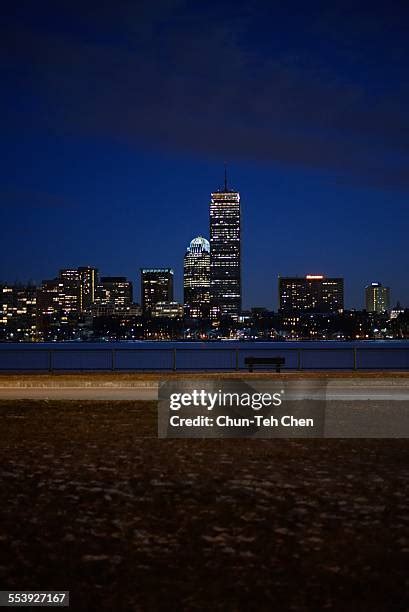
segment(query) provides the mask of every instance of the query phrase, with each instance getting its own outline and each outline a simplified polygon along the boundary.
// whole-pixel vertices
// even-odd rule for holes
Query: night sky
[[[346,307],[363,307],[364,285],[375,280],[391,287],[393,301],[409,305],[408,251],[409,143],[409,9],[402,3],[224,1],[71,2],[18,1],[2,7],[0,31],[1,124],[0,155],[1,248],[0,279],[12,282],[53,278],[61,267],[96,265],[103,275],[126,275],[136,283],[136,296],[139,300],[139,267],[172,265],[176,272],[176,298],[182,300],[182,260],[188,242],[197,235],[208,237],[209,192],[223,185],[223,163],[227,161],[230,185],[240,191],[243,205],[243,306],[261,305],[277,308],[277,275],[320,273],[345,277]]]

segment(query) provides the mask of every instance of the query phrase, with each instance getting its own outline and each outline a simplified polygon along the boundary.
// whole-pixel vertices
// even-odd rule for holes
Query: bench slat
[[[281,357],[246,357],[244,361],[245,361],[245,365],[249,365],[249,372],[253,372],[253,365],[276,365],[276,372],[280,373],[280,366],[285,364],[285,358]]]
[[[246,356],[245,361],[246,364],[250,363],[259,364],[284,364],[285,362],[285,358],[279,357],[272,358],[254,357],[247,357]]]

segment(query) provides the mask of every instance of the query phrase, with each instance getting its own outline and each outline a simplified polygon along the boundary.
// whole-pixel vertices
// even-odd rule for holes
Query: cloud
[[[62,2],[59,15],[64,27],[45,27],[40,18],[28,24],[15,16],[13,29],[3,33],[9,44],[8,61],[20,68],[20,86],[28,88],[39,102],[35,108],[36,117],[55,130],[110,139],[137,145],[143,144],[224,157],[263,160],[324,170],[362,184],[385,188],[408,189],[409,185],[408,163],[409,123],[407,112],[409,88],[398,65],[394,66],[388,79],[387,64],[375,42],[383,33],[381,14],[368,21],[364,10],[349,27],[350,11],[315,11],[309,18],[304,13],[271,15],[271,4],[261,2],[214,5],[210,3],[197,8],[195,4],[170,0],[157,3],[123,3],[115,12],[104,2],[101,11],[73,11],[68,4]],[[359,45],[359,31],[373,54],[379,54],[379,74],[373,72],[373,59],[364,54]],[[405,58],[407,49],[396,38],[391,46],[395,57]],[[298,38],[287,39],[279,29],[294,28]],[[282,45],[271,43],[269,37],[283,39]],[[362,78],[366,68],[371,78]],[[385,44],[394,33],[389,31]]]

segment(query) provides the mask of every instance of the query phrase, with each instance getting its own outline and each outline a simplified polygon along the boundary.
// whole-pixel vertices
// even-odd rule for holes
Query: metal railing
[[[23,371],[56,372],[61,371],[235,371],[245,371],[244,358],[251,356],[272,356],[285,358],[284,370],[409,370],[409,342],[369,343],[319,343],[241,343],[236,346],[211,343],[189,344],[185,343],[153,344],[86,344],[80,345],[62,344],[42,345],[6,344],[0,345],[0,372]]]

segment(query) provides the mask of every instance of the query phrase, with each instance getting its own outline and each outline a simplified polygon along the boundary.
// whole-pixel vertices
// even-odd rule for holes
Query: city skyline
[[[264,302],[252,298],[250,293],[254,271],[248,268],[248,261],[253,258],[255,254],[250,254],[246,242],[248,238],[248,232],[242,230],[242,243],[244,242],[244,252],[247,256],[242,266],[244,270],[241,283],[243,287],[242,293],[244,310],[254,306],[262,306],[278,310],[279,298],[278,293],[275,287],[275,279],[281,276],[303,276],[308,273],[319,274],[324,273],[328,276],[341,276],[345,278],[346,288],[346,295],[345,308],[365,308],[365,297],[362,297],[362,285],[369,284],[382,277],[383,284],[390,286],[387,279],[391,278],[393,272],[386,270],[383,276],[379,274],[363,278],[357,278],[356,274],[349,276],[343,272],[341,264],[338,274],[332,274],[325,264],[324,257],[320,258],[321,264],[296,270],[287,268],[284,261],[276,272],[272,268],[272,290],[266,282],[261,282],[258,291],[253,291],[255,295],[267,296]],[[158,255],[157,245],[161,243],[162,234],[158,232],[159,238],[154,234],[149,242],[154,245],[151,262],[157,262],[151,264],[147,261],[145,267],[172,267],[175,272],[175,297],[179,302],[183,302],[183,247],[174,243],[170,247],[169,236],[163,242],[169,246],[169,252]],[[62,266],[58,263],[57,268],[64,267],[69,268],[78,266],[72,261],[77,261],[79,267],[84,264],[84,259],[88,260],[87,266],[95,265],[100,269],[108,270],[105,275],[114,276],[118,274],[126,276],[134,282],[135,287],[139,287],[139,280],[137,271],[141,266],[137,264],[134,266],[125,261],[121,270],[111,265],[103,266],[92,263],[92,257],[78,259],[74,256]],[[16,282],[24,284],[30,281],[38,285],[47,276],[41,273],[36,277],[26,275],[20,270],[15,270],[12,280],[5,270],[0,277],[1,281],[12,283]],[[405,283],[400,296],[392,285],[392,302],[409,303],[409,284]],[[208,218],[204,220],[206,231],[203,231],[203,224],[196,224],[196,229],[186,242],[190,242],[193,236],[202,234],[209,236]],[[253,208],[246,197],[244,207],[245,212],[244,229],[250,220],[247,216],[252,212]],[[46,269],[52,269],[53,264],[47,261]],[[219,192],[223,192],[224,186],[219,186]],[[3,270],[3,259],[0,263],[0,270]],[[27,265],[30,269],[31,260],[27,260]],[[407,302],[401,295],[407,295]],[[207,218],[209,204],[208,200],[207,205]],[[212,193],[208,197],[211,202]],[[206,197],[201,199],[206,203]],[[107,259],[105,254],[101,259]],[[402,286],[402,279],[398,286]],[[201,207],[206,209],[205,205]]]
[[[89,269],[97,272],[100,280],[99,288],[103,288],[104,282],[121,281],[131,286],[131,292],[134,298],[134,303],[139,304],[143,310],[143,291],[140,286],[143,282],[143,272],[169,272],[172,276],[171,299],[166,301],[174,301],[183,305],[187,301],[183,299],[178,299],[179,294],[185,295],[183,279],[180,287],[173,285],[173,279],[176,273],[172,267],[161,267],[139,268],[138,277],[130,278],[125,275],[108,275],[97,266],[91,265],[67,268],[59,268],[60,273],[69,273],[78,270],[85,270]],[[242,308],[243,313],[253,308],[262,308],[278,312],[280,308],[280,281],[289,281],[296,280],[302,282],[306,280],[320,280],[342,282],[342,294],[344,299],[345,277],[331,277],[326,274],[309,274],[302,273],[291,275],[280,275],[271,281],[271,286],[274,293],[275,290],[277,306],[274,308],[267,304],[252,304],[247,308]],[[401,299],[395,299],[390,287],[386,287],[378,281],[372,281],[369,285],[365,284],[361,285],[362,304],[350,307],[345,306],[345,299],[342,303],[340,310],[368,310],[368,288],[379,287],[387,292],[387,310],[393,309],[398,303],[401,308],[409,308]],[[44,284],[57,282],[59,277],[51,274],[51,278],[35,282],[30,280],[25,282],[19,281],[10,282],[0,278],[0,285],[11,287],[39,287]],[[201,236],[192,239],[191,243],[200,239],[208,242],[206,238]],[[181,265],[183,270],[183,258]],[[138,286],[140,290],[135,291]]]
[[[229,163],[232,184],[242,192],[243,307],[258,304],[276,307],[264,270],[272,276],[314,272],[346,279],[346,307],[362,305],[362,285],[378,280],[393,289],[393,298],[409,304],[409,286],[403,273],[407,266],[406,234],[409,223],[407,164],[407,120],[408,92],[405,87],[408,50],[406,30],[407,7],[395,11],[376,5],[369,11],[360,6],[299,6],[297,11],[257,0],[251,10],[245,2],[208,4],[161,2],[151,7],[112,6],[96,12],[78,11],[69,4],[42,3],[37,5],[24,1],[5,8],[2,35],[5,60],[1,65],[3,86],[1,135],[0,204],[2,208],[0,277],[10,282],[51,277],[58,250],[57,268],[95,263],[109,275],[121,273],[135,281],[139,266],[175,267],[179,301],[182,295],[182,270],[179,263],[186,244],[207,227],[209,191],[221,185],[224,160]]]
[[[43,281],[40,287],[0,285],[0,342],[11,342],[142,340],[193,340],[210,341],[218,339],[257,340],[353,340],[400,339],[409,337],[409,311],[398,304],[390,310],[389,288],[375,282],[365,288],[366,310],[344,310],[344,279],[313,275],[279,278],[280,310],[276,312],[255,306],[249,311],[224,313],[221,301],[217,313],[211,313],[210,250],[209,242],[201,236],[191,241],[185,256],[185,305],[173,300],[173,270],[168,268],[155,268],[141,269],[141,281],[142,305],[133,301],[133,283],[123,276],[110,277],[101,276],[97,268],[84,266],[78,268],[60,269],[57,277]]]
[[[409,312],[398,306],[390,311],[390,289],[375,281],[365,287],[365,310],[349,310],[344,307],[344,278],[315,274],[292,276],[278,276],[278,291],[279,307],[276,311],[255,305],[248,311],[242,309],[241,238],[241,197],[238,191],[229,187],[225,165],[224,187],[211,192],[209,207],[209,240],[200,235],[190,241],[183,258],[183,302],[176,301],[174,291],[174,269],[169,267],[140,267],[140,304],[133,302],[133,283],[123,276],[101,276],[99,269],[94,266],[60,269],[57,277],[42,281],[41,286],[24,288],[1,286],[0,316],[0,334],[3,341],[86,340],[136,340],[141,338],[151,340],[189,339],[210,341],[217,338],[249,340],[254,339],[348,339],[397,339],[408,335],[407,319]]]
[[[275,288],[275,278],[271,277],[271,301],[266,303],[252,302],[250,298],[245,299],[246,307],[240,307],[243,298],[242,286],[248,284],[246,279],[241,272],[241,254],[242,250],[241,229],[241,214],[240,193],[234,189],[228,188],[227,175],[227,167],[224,163],[224,185],[217,190],[210,193],[210,200],[208,205],[210,208],[209,223],[206,232],[200,233],[199,227],[196,236],[210,243],[202,234],[207,234],[210,238],[213,230],[214,239],[220,246],[220,261],[222,266],[225,256],[225,248],[226,236],[229,235],[228,246],[236,249],[235,242],[239,243],[236,254],[229,253],[229,257],[233,260],[237,259],[238,272],[237,279],[238,287],[237,307],[232,308],[238,312],[255,307],[264,307],[271,310],[279,310],[280,304],[280,297],[279,290]],[[152,265],[139,268],[140,276],[124,275],[137,287],[141,287],[142,275],[142,270],[171,270],[173,279],[171,293],[173,299],[179,303],[184,304],[184,259],[186,255],[186,250],[175,266],[163,265]],[[322,266],[319,270],[299,271],[294,274],[277,274],[276,279],[285,278],[297,278],[301,280],[309,275],[316,276],[322,275]],[[351,299],[346,291],[345,309],[366,309],[367,297],[361,292],[361,298],[358,304],[351,303]],[[219,209],[225,208],[227,203],[228,209],[227,214],[227,229],[223,226],[220,230]],[[32,283],[38,286],[45,280],[43,275],[41,281],[33,280],[24,281],[18,280],[13,283],[27,284]],[[88,263],[86,267],[78,265],[78,270],[90,268],[100,270],[99,266]],[[365,287],[378,282],[371,279],[360,285]],[[392,292],[392,301],[404,304],[403,300],[398,298]],[[143,309],[143,290],[140,289],[139,302]],[[104,276],[114,277],[119,275],[117,270],[114,274],[104,272]],[[0,282],[4,282],[11,285],[10,280],[0,278]],[[341,274],[337,277],[342,279],[344,288],[345,276]],[[64,268],[60,267],[68,272],[76,266]],[[153,242],[157,245],[156,236],[152,236]],[[173,259],[171,252],[167,259]],[[192,238],[188,243],[192,242],[198,238]],[[326,273],[325,278],[333,276]],[[123,271],[119,270],[119,274],[123,276]],[[268,280],[264,285],[268,287]],[[348,278],[345,282],[348,286]]]
[[[77,612],[255,610],[398,612],[409,602],[407,488],[409,373],[409,171],[409,2],[225,0],[123,0],[119,2],[58,0],[20,0],[2,4],[0,23],[0,402],[2,482],[0,549],[0,606],[66,606]]]

